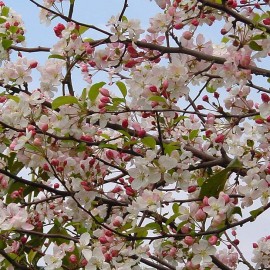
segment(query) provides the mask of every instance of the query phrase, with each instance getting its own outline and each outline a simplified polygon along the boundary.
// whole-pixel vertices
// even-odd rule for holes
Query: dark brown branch
[[[212,255],[211,254],[212,261],[216,266],[223,270],[233,270],[224,264],[214,256]]]
[[[69,240],[76,242],[76,243],[80,241],[76,238],[70,236],[59,234],[55,234],[45,233],[34,231],[19,229],[18,229],[14,231],[16,231],[16,232],[28,235],[36,235],[41,237],[42,238],[51,238],[55,239],[57,238]]]
[[[20,270],[32,270],[32,268],[28,268],[27,266],[17,263],[15,260],[8,256],[8,255],[4,250],[0,250],[0,255],[2,255],[10,264],[11,262],[12,267],[13,265],[15,269]]]
[[[6,170],[2,169],[0,169],[0,173],[1,173],[9,177],[15,181],[18,182],[22,183],[26,185],[34,187],[39,189],[46,190],[55,194],[63,196],[71,196],[71,194],[69,192],[58,190],[43,184],[30,181],[27,180],[22,178],[23,177],[19,177],[15,175],[14,175]]]

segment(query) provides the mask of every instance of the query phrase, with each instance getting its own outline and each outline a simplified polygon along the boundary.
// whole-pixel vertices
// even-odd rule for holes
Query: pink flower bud
[[[208,197],[204,196],[203,201],[204,206],[208,206],[209,205],[208,202]]]
[[[214,235],[212,235],[208,240],[209,244],[214,245],[217,243],[218,239],[218,237]]]
[[[110,97],[110,94],[108,89],[104,88],[100,88],[99,90],[100,94],[106,97]]]
[[[265,93],[262,93],[261,96],[262,101],[266,103],[268,103],[270,101],[270,97]]]
[[[224,198],[226,204],[230,202],[230,198],[228,194],[223,193],[221,196]]]
[[[42,132],[47,132],[49,127],[47,123],[46,124],[42,124],[40,128]]]
[[[33,142],[34,145],[37,146],[41,146],[42,144],[42,139],[40,138],[35,138]]]
[[[62,32],[65,28],[65,26],[63,24],[59,23],[54,27],[54,31],[56,36],[61,38],[62,36]]]
[[[162,84],[162,90],[164,91],[168,88],[169,84],[168,80],[164,80]]]
[[[127,128],[129,124],[128,119],[123,119],[122,122],[122,126],[123,128]]]
[[[195,219],[198,221],[204,221],[206,218],[206,213],[201,209],[200,209],[196,212],[195,217]]]
[[[98,238],[100,243],[102,244],[106,244],[108,242],[106,237],[104,236],[102,236]]]
[[[142,129],[138,131],[137,130],[138,137],[142,138],[145,137],[146,133],[147,132],[143,129]]]
[[[71,254],[69,258],[69,261],[72,263],[77,263],[78,260],[75,254]]]
[[[189,246],[193,245],[194,241],[195,242],[194,238],[190,236],[186,236],[183,241],[185,241],[183,242]]]
[[[218,134],[215,140],[216,143],[223,143],[225,139],[225,135],[222,134]]]
[[[110,103],[110,98],[105,96],[102,96],[100,99],[101,102],[106,104],[109,103]]]
[[[30,66],[28,67],[32,69],[37,67],[38,63],[37,61],[31,61],[29,65]]]
[[[240,242],[239,239],[236,239],[232,242],[236,245],[239,245]]]
[[[193,34],[193,33],[189,31],[185,31],[182,35],[184,39],[189,40],[192,38]]]
[[[256,243],[251,244],[253,245],[253,248],[258,248],[258,244]]]
[[[156,93],[158,90],[156,86],[155,85],[151,85],[150,87],[149,85],[149,90],[154,93]]]
[[[209,102],[209,97],[206,95],[205,94],[202,98],[203,101],[205,102]]]
[[[188,193],[192,193],[196,191],[197,189],[197,187],[195,186],[189,186],[188,189]]]
[[[106,157],[111,160],[115,158],[114,156],[114,152],[111,150],[107,150],[106,153]]]
[[[134,196],[136,193],[137,192],[130,187],[125,187],[126,193],[128,196]]]
[[[270,25],[270,18],[267,18],[263,20],[263,23],[266,25]]]
[[[123,218],[119,216],[115,218],[113,222],[113,226],[118,227],[120,227],[123,223]]]
[[[191,22],[192,25],[196,27],[199,25],[199,21],[196,19],[192,19]]]

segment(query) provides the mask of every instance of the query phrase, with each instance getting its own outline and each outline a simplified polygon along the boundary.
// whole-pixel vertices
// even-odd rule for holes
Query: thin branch
[[[107,35],[109,36],[113,35],[108,32],[93,25],[85,24],[86,23],[81,23],[66,16],[62,14],[45,7],[42,5],[33,0],[28,0],[31,2],[36,5],[36,6],[48,11],[49,12],[57,16],[58,16],[67,22],[72,22],[78,25],[87,27],[88,28],[93,29],[97,31]]]
[[[247,25],[251,27],[256,29],[260,29],[263,28],[269,35],[270,33],[270,27],[260,23],[255,23],[251,20],[237,12],[225,5],[216,3],[217,2],[206,0],[197,0],[200,2],[204,5],[207,6],[217,9],[226,13],[227,14],[231,15],[233,17],[238,21],[242,22]]]
[[[119,16],[119,21],[121,22],[125,12],[128,6],[128,0],[125,0],[124,3],[122,10]]]

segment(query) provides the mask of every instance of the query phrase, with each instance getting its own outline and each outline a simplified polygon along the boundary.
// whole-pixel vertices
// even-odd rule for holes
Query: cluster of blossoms
[[[254,255],[252,259],[253,262],[256,263],[256,269],[263,268],[265,269],[270,267],[270,237],[268,236],[266,237],[264,237],[259,240],[258,243],[254,243],[253,246],[253,253]]]
[[[120,13],[107,21],[107,31],[72,19],[76,1],[44,0],[40,13],[41,22],[48,24],[57,15],[67,20],[52,27],[57,41],[51,48],[38,47],[49,54],[44,64],[36,60],[30,60],[23,55],[29,48],[13,46],[25,41],[23,23],[18,15],[0,1],[0,30],[1,34],[0,51],[0,87],[5,90],[0,95],[0,235],[0,268],[12,270],[20,268],[35,269],[45,263],[45,270],[64,269],[108,270],[151,269],[201,270],[236,269],[241,261],[249,265],[248,259],[240,251],[240,239],[230,240],[228,230],[253,220],[269,208],[270,188],[270,101],[269,90],[255,83],[257,74],[270,78],[270,71],[259,66],[260,62],[269,57],[270,20],[267,0],[264,5],[245,0],[232,0],[222,4],[216,1],[155,0],[161,12],[149,19],[149,26],[143,29],[138,20],[126,18],[127,2]],[[254,256],[252,260],[256,269],[269,267],[269,237],[264,237],[253,245]],[[213,25],[220,29],[221,44],[215,44],[204,35],[205,28],[212,30]],[[82,37],[88,29],[106,36],[97,40]],[[242,207],[249,210],[252,205],[259,206],[256,210],[241,212]],[[96,74],[104,74],[104,82],[93,83],[100,78]],[[80,83],[73,83],[73,78],[87,85],[80,91]],[[68,16],[63,15],[69,5]],[[31,87],[34,81],[39,87]],[[74,72],[77,67],[81,74]],[[256,91],[260,91],[258,101]]]
[[[9,49],[12,44],[18,44],[23,43],[25,39],[24,34],[25,30],[23,22],[20,16],[14,11],[10,8],[5,5],[3,1],[0,1],[0,10],[1,18],[0,31],[1,35],[0,40],[0,62],[1,64],[2,60],[7,60],[9,56],[9,51],[6,50]]]

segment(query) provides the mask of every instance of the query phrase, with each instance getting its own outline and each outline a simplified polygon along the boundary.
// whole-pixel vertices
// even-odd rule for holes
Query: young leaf
[[[146,146],[151,147],[149,148],[154,149],[156,145],[156,142],[154,138],[147,136],[149,137],[145,137],[141,139],[142,143]]]
[[[254,220],[255,220],[257,216],[261,214],[263,211],[264,213],[264,208],[262,207],[258,207],[260,208],[250,211],[250,213]]]
[[[50,54],[48,58],[58,59],[65,60],[65,57],[61,55],[53,54],[51,56]]]
[[[52,109],[56,109],[63,105],[72,104],[78,104],[78,99],[76,97],[72,96],[60,96],[62,97],[57,97],[54,101],[53,99],[52,105]]]
[[[237,168],[241,168],[242,166],[241,162],[236,158],[237,159],[232,160],[228,166],[224,169],[218,172],[204,181],[201,187],[199,198],[201,198],[201,199],[205,196],[209,197],[214,196],[214,197],[218,196],[221,191],[223,191],[227,180],[228,174],[231,170]]]
[[[127,89],[124,83],[120,81],[119,81],[117,82],[116,83],[116,84],[121,92],[124,98],[125,96],[126,98],[127,93]]]
[[[159,102],[166,103],[166,99],[160,96],[151,96],[149,99],[149,101],[154,101]]]
[[[6,50],[11,47],[11,46],[13,42],[12,40],[3,39],[2,42],[2,47]]]
[[[93,102],[95,101],[99,93],[99,89],[105,85],[107,83],[103,82],[98,82],[100,83],[97,83],[91,86],[90,91],[89,89],[88,95],[89,99]]]
[[[249,47],[253,50],[256,51],[262,51],[263,49],[264,48],[253,40],[249,43]]]
[[[86,31],[90,28],[82,25],[80,25],[79,30],[79,34],[81,35],[86,32]]]

